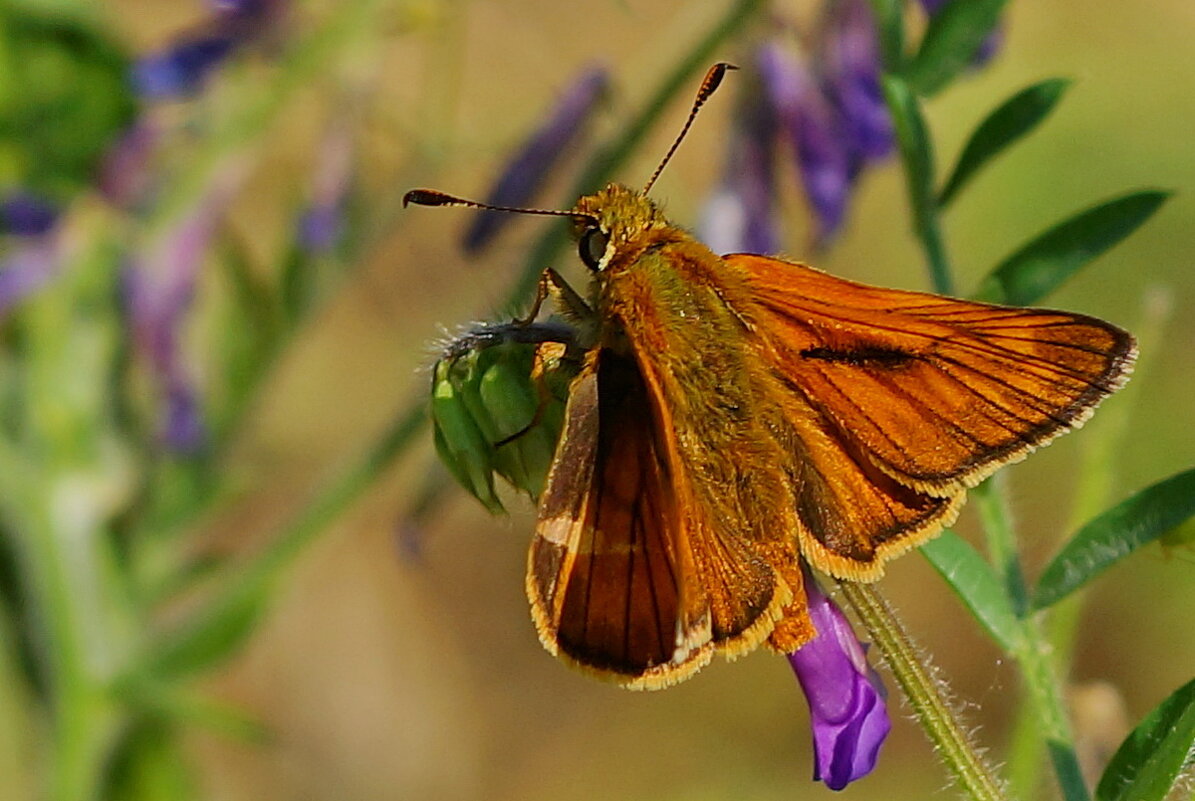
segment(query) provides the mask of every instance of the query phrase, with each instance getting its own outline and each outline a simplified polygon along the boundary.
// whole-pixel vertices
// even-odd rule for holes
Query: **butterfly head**
[[[579,199],[573,210],[574,230],[580,257],[587,267],[595,273],[600,273],[625,257],[633,258],[634,254],[656,238],[655,234],[673,229],[657,206],[645,194],[619,184],[609,184],[605,189]]]

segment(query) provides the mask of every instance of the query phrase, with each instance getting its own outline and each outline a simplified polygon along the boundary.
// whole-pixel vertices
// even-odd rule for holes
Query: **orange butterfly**
[[[504,209],[427,190],[411,190],[403,200],[424,205],[459,205],[568,216],[575,222],[580,257],[593,274],[588,300],[575,293],[553,269],[545,272],[529,323],[547,294],[553,294],[587,346],[583,367],[571,384],[562,433],[541,499],[525,582],[541,641],[550,652],[591,673],[633,688],[660,688],[684,679],[708,663],[715,652],[734,658],[764,643],[790,653],[815,635],[806,607],[800,559],[837,578],[869,582],[881,576],[885,561],[926,541],[955,519],[968,488],[1087,418],[1097,403],[1124,383],[1136,353],[1131,335],[1099,319],[1058,311],[1007,307],[858,284],[785,260],[750,254],[717,255],[664,217],[646,194],[728,67],[717,64],[707,75],[682,132],[641,193],[617,184],[580,199],[571,211]]]

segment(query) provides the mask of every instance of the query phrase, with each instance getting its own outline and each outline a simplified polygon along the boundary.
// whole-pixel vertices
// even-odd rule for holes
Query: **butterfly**
[[[766,644],[789,653],[815,636],[805,599],[801,561],[839,579],[868,582],[880,577],[888,560],[927,541],[956,518],[968,488],[1087,419],[1096,405],[1125,382],[1136,354],[1132,335],[1097,318],[1061,311],[1003,306],[855,283],[782,258],[745,253],[719,256],[667,218],[647,194],[729,65],[711,67],[680,135],[641,192],[614,183],[563,211],[503,208],[420,188],[407,193],[403,204],[457,205],[569,217],[592,284],[583,297],[550,268],[543,275],[531,315],[515,323],[531,328],[543,300],[553,296],[585,349],[582,365],[570,386],[563,426],[542,494],[525,583],[539,637],[549,652],[588,672],[631,688],[656,689],[686,679],[718,654],[733,658]]]

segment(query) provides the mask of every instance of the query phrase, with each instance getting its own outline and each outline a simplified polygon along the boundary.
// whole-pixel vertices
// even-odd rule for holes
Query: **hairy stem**
[[[1002,801],[1007,798],[993,769],[979,752],[943,694],[943,683],[931,675],[924,663],[924,657],[905,631],[884,598],[873,585],[842,581],[839,585],[845,597],[868,630],[870,637],[902,689],[923,729],[961,788],[977,801]]]

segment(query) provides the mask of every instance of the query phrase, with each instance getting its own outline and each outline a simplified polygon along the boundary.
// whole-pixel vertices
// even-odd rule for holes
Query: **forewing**
[[[1097,403],[1124,383],[1136,352],[1131,335],[1092,317],[1050,310],[1002,307],[914,292],[876,288],[839,279],[798,264],[752,255],[731,255],[725,260],[750,274],[760,341],[776,372],[865,457],[902,484],[934,495],[949,496],[977,483],[996,469],[1085,420]]]

